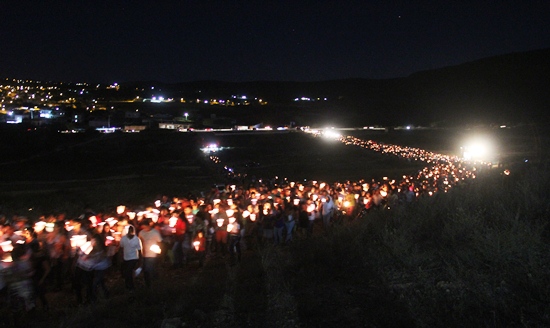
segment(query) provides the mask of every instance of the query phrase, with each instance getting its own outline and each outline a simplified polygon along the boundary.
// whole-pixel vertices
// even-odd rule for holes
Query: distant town
[[[239,130],[272,129],[262,122],[239,120],[227,112],[213,112],[212,109],[235,108],[253,108],[254,112],[268,106],[268,100],[257,95],[221,92],[217,95],[196,90],[163,90],[162,86],[151,84],[147,86],[143,83],[130,85],[51,82],[5,78],[0,81],[0,126],[11,125],[20,125],[30,129],[54,129],[63,133],[76,133],[94,130],[102,132],[138,132],[147,129],[168,129],[182,131],[191,131],[195,129],[208,130],[214,128],[235,129]],[[310,102],[327,101],[327,97],[314,97],[304,95],[287,100],[290,102]],[[295,122],[287,122],[278,128],[294,127]]]

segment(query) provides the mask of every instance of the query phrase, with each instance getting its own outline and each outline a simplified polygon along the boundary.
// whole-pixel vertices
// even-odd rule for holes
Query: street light
[[[184,114],[186,122],[188,119],[189,114],[187,112],[186,111]]]

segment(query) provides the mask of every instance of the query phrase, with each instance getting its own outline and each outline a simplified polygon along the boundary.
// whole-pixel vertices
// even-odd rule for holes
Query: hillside
[[[204,97],[237,94],[250,94],[265,98],[276,108],[281,106],[294,108],[294,115],[301,118],[305,111],[312,111],[316,114],[305,123],[312,124],[335,120],[344,124],[362,125],[373,124],[394,125],[407,124],[438,125],[460,123],[529,123],[547,119],[544,114],[550,103],[550,96],[547,91],[547,87],[550,83],[550,49],[491,57],[455,66],[415,73],[407,77],[387,80],[351,79],[312,82],[272,81],[259,81],[238,83],[215,81],[203,81],[174,84],[163,84],[163,88],[191,97],[199,93]],[[293,102],[296,97],[327,98],[327,101],[305,102]],[[334,118],[336,112],[340,118]]]

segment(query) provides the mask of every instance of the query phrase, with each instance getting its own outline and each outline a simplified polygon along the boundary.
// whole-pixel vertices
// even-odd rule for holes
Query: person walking
[[[120,242],[120,246],[123,250],[123,254],[122,273],[125,283],[126,288],[129,292],[133,292],[135,288],[134,281],[134,271],[136,268],[141,266],[140,263],[142,256],[142,246],[141,242],[139,238],[135,236],[135,230],[134,226],[130,225],[126,227],[128,227],[128,233],[124,236],[122,238]]]
[[[160,245],[162,242],[162,238],[158,230],[153,228],[151,219],[143,219],[140,224],[141,230],[139,233],[139,238],[142,244],[143,266],[144,279],[146,287],[150,288],[153,280],[157,278],[158,275],[157,270],[157,261],[160,251]]]

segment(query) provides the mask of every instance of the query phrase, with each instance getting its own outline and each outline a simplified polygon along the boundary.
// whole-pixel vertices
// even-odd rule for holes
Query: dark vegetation
[[[310,326],[330,325],[373,326],[465,327],[546,326],[550,325],[549,252],[549,196],[550,181],[547,172],[530,170],[505,179],[499,175],[488,176],[472,184],[434,198],[423,199],[409,208],[399,208],[394,211],[374,212],[359,222],[341,227],[331,234],[298,243],[287,256],[291,258],[284,271],[291,281],[303,324]]]

